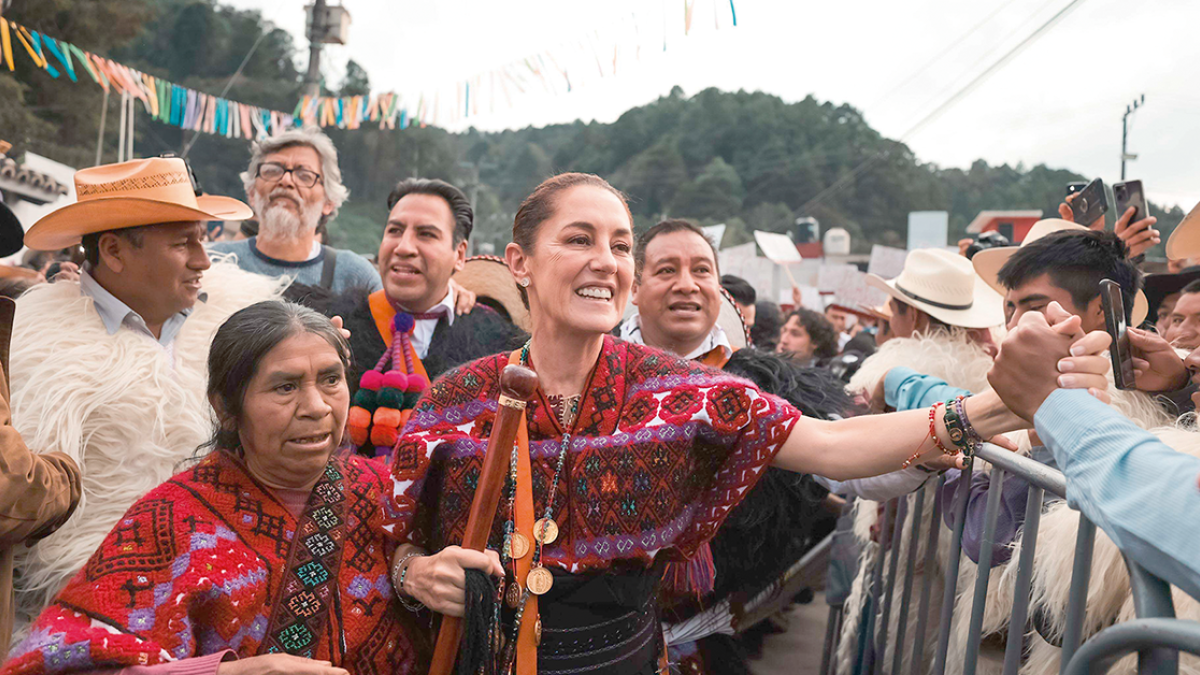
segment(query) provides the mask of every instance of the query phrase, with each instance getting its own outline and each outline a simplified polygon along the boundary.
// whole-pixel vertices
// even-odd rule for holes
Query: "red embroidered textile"
[[[416,661],[412,628],[401,623],[411,616],[400,607],[391,587],[387,557],[394,548],[382,534],[380,504],[390,486],[383,466],[358,456],[332,458],[299,519],[248,474],[239,460],[220,450],[148,493],[129,510],[85,566],[38,619],[0,673],[56,673],[161,663],[232,649],[242,658],[277,651],[328,661],[357,675],[413,672]]]
[[[688,360],[606,336],[598,363],[586,385],[572,433],[571,447],[558,488],[555,518],[561,530],[558,539],[544,550],[545,563],[576,573],[607,569],[620,560],[648,569],[662,550],[674,558],[689,557],[712,536],[730,510],[758,479],[790,433],[801,413],[784,401],[759,391],[753,384]],[[384,527],[397,538],[433,550],[461,541],[497,404],[499,373],[508,360],[505,354],[472,362],[440,378],[417,406],[393,457],[392,474],[395,484]],[[536,514],[543,511],[564,432],[543,393],[527,407]],[[500,517],[493,528],[493,547],[500,545]]]

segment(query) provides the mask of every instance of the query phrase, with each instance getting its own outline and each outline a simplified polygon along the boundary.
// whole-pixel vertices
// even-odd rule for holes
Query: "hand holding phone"
[[[1102,178],[1096,178],[1089,183],[1072,198],[1067,201],[1070,206],[1073,223],[1093,228],[1097,220],[1101,220],[1109,208]]]
[[[1123,296],[1120,286],[1114,281],[1105,279],[1100,282],[1102,306],[1105,318],[1106,330],[1112,338],[1110,349],[1115,385],[1119,389],[1126,390],[1135,388],[1135,373]]]
[[[1148,207],[1141,181],[1135,180],[1113,184],[1113,189],[1117,219],[1114,231],[1127,245],[1130,257],[1137,257],[1161,241],[1160,233],[1152,227],[1158,220],[1149,214]]]

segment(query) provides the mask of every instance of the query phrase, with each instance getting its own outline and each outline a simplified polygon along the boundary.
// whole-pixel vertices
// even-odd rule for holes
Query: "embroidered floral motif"
[[[762,394],[744,380],[646,348],[606,338],[591,386],[579,403],[579,418],[558,491],[560,536],[545,552],[547,563],[578,571],[603,569],[620,559],[651,565],[658,550],[673,548],[688,556],[710,538],[729,510],[757,480],[801,414],[781,399]],[[493,420],[500,372],[508,355],[497,355],[468,364],[438,379],[402,439],[391,467],[395,486],[386,524],[398,539],[433,548],[460,543],[473,493],[472,476],[477,475],[488,439],[477,432]],[[539,405],[537,398],[526,410],[529,431],[534,504],[545,504],[554,466],[558,437],[553,400]]]

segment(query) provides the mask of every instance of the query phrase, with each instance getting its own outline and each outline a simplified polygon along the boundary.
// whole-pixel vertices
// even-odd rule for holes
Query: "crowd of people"
[[[881,553],[868,533],[878,516],[871,502],[904,497],[941,473],[947,476],[940,499],[971,491],[964,550],[980,560],[984,474],[965,475],[963,459],[988,440],[1066,472],[1069,504],[1097,522],[1118,549],[1189,594],[1200,598],[1200,538],[1178,516],[1200,511],[1200,438],[1190,426],[1200,331],[1200,274],[1190,268],[1144,278],[1136,260],[1159,239],[1152,219],[1120,223],[1117,234],[1059,219],[1042,220],[1018,246],[985,249],[969,258],[942,250],[912,250],[896,279],[870,278],[890,299],[880,307],[790,307],[761,300],[750,283],[720,272],[718,249],[693,222],[669,218],[637,234],[624,195],[599,176],[569,172],[547,178],[520,204],[503,257],[468,257],[474,210],[461,189],[438,179],[403,178],[389,195],[374,258],[326,245],[323,235],[347,197],[333,143],[317,129],[293,130],[255,144],[243,179],[247,202],[202,193],[182,158],[147,158],[78,171],[75,201],[24,229],[5,215],[0,255],[29,247],[30,280],[0,304],[12,338],[0,351],[0,649],[3,675],[121,670],[126,675],[425,673],[430,666],[442,616],[466,622],[458,673],[747,673],[743,598],[762,592],[830,530],[842,497],[858,497],[862,552],[848,561],[850,606],[866,607],[866,580]],[[1119,284],[1130,329],[1137,389],[1114,389],[1099,284],[1104,278]],[[1007,479],[991,565],[1005,566],[1026,514],[1022,479]],[[1179,227],[1167,250],[1179,260],[1200,256],[1200,215]],[[499,507],[476,523],[476,490],[492,468],[502,472]],[[1051,650],[1063,608],[1046,592],[1038,628]],[[210,222],[254,222],[247,237],[212,243]],[[524,401],[506,378],[511,364],[536,372],[536,386]],[[511,449],[488,444],[513,415],[518,415]],[[837,651],[846,660],[861,630],[848,620]],[[461,546],[482,526],[483,551]],[[1045,522],[1067,506],[1047,501]],[[1027,660],[1053,659],[1034,648]]]

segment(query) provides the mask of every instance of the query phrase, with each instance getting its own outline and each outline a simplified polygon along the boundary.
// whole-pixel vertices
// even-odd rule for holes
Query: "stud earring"
[[[529,286],[530,282],[529,278],[522,278],[518,280],[518,284],[523,288],[527,288]]]

